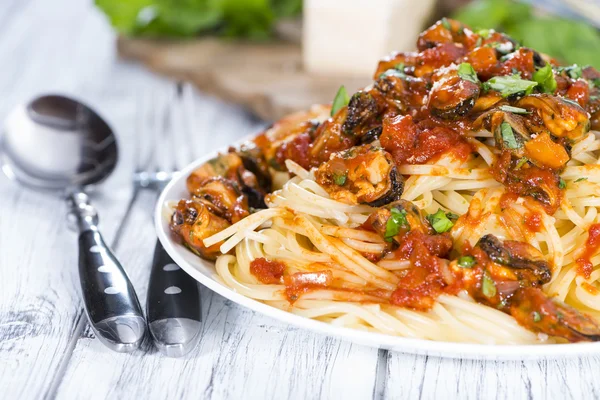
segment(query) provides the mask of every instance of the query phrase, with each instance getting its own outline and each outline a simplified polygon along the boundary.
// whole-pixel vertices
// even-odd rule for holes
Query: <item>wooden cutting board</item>
[[[226,100],[243,105],[265,120],[276,120],[294,111],[303,110],[317,103],[331,103],[340,85],[344,84],[350,93],[371,83],[369,78],[362,79],[338,77],[323,77],[311,75],[303,70],[301,49],[298,44],[285,42],[273,43],[247,43],[221,40],[214,38],[197,39],[184,41],[175,41],[140,39],[120,37],[117,43],[119,55],[124,58],[139,61],[155,72],[180,80],[190,81],[201,90]]]

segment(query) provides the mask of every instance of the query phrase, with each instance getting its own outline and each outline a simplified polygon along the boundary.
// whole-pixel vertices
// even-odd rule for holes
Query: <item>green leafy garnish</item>
[[[560,188],[558,189],[565,189],[566,187],[566,181],[565,183],[564,179],[560,178],[558,187]]]
[[[539,84],[539,86],[544,93],[553,93],[556,91],[557,85],[551,65],[548,62],[545,66],[539,69],[533,73],[533,80]]]
[[[593,65],[600,68],[600,52],[589,49],[600,49],[600,31],[580,20],[571,20],[534,12],[532,5],[524,2],[512,0],[475,0],[458,10],[452,17],[475,29],[484,28],[492,28],[505,33],[528,47],[557,59],[566,64]]]
[[[389,76],[394,76],[403,79],[407,79],[408,77],[404,72],[404,64],[399,64],[402,65],[402,68],[398,68],[398,65],[394,68],[389,69],[384,72],[378,76],[380,79]]]
[[[476,259],[472,256],[466,255],[468,256],[463,256],[459,257],[458,262],[459,267],[464,268],[472,268],[476,263]]]
[[[442,18],[441,22],[444,28],[445,28],[451,31],[452,29],[451,23],[449,22],[447,18],[443,17],[445,18]]]
[[[387,222],[386,227],[385,235],[384,240],[390,243],[395,235],[396,236],[400,232],[400,228],[408,228],[410,231],[410,226],[406,217],[407,213],[404,209],[400,210],[396,208],[390,209],[391,215]]]
[[[512,149],[517,149],[522,147],[522,144],[515,139],[514,133],[511,126],[506,122],[502,122],[501,127],[501,131],[502,139],[507,148]]]
[[[528,158],[524,157],[522,157],[518,162],[515,167],[515,170],[519,170],[520,169],[529,161]]]
[[[461,63],[458,67],[458,75],[461,79],[469,81],[478,84],[479,82],[476,71],[473,68],[471,64],[467,63]]]
[[[538,84],[537,82],[522,79],[518,74],[507,76],[500,76],[494,77],[483,84],[484,90],[494,90],[500,92],[501,96],[505,98],[512,95],[524,93],[529,95]]]
[[[350,99],[350,98],[346,90],[345,86],[342,85],[338,90],[332,103],[331,116],[334,116],[338,111],[349,103]]]
[[[484,39],[488,39],[491,35],[492,31],[491,29],[481,29],[476,32],[476,33]]]
[[[586,177],[581,177],[583,178],[579,178],[574,181],[575,183],[588,180],[588,178]]]
[[[301,0],[95,0],[95,4],[105,13],[116,30],[125,35],[161,37],[188,37],[205,34],[263,40],[272,36],[274,24],[278,18],[290,17],[301,14],[302,4]]]
[[[559,71],[565,71],[570,78],[574,79],[578,79],[582,77],[583,72],[583,68],[577,64],[573,64],[573,65],[565,67],[559,67]]]
[[[454,225],[450,218],[456,214],[445,213],[441,208],[434,214],[430,214],[426,217],[429,222],[433,228],[437,233],[443,233],[449,231]]]
[[[346,173],[342,173],[340,174],[334,173],[333,178],[335,184],[339,186],[343,186],[346,182],[347,178],[347,174]]]
[[[542,318],[540,313],[536,311],[534,311],[533,314],[533,321],[537,323],[538,322],[540,322]]]
[[[527,110],[523,108],[510,106],[508,105],[503,105],[499,107],[501,111],[510,112],[516,114],[531,114],[532,112]]]
[[[600,88],[600,78],[595,78],[590,81],[590,82],[592,86],[596,88]]]
[[[483,275],[482,286],[482,292],[487,298],[491,298],[495,296],[497,291],[496,286],[494,282],[489,275],[487,271],[485,271]]]

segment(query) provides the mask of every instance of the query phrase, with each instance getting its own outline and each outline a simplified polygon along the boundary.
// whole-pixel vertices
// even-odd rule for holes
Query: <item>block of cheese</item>
[[[303,61],[305,69],[311,73],[320,75],[369,76],[374,72],[379,60],[392,51],[409,51],[414,50],[417,37],[433,10],[435,0],[304,0]]]

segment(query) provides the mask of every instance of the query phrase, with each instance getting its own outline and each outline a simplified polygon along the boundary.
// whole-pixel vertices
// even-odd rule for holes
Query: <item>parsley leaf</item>
[[[542,318],[540,313],[536,311],[535,311],[531,314],[533,314],[533,321],[537,323],[538,322],[540,322]]]
[[[521,169],[529,160],[527,159],[529,158],[523,157],[520,159],[519,160],[514,169],[517,170]]]
[[[468,256],[462,256],[458,259],[458,263],[459,267],[464,268],[472,268],[476,263],[475,257],[471,256],[467,255]]]
[[[484,39],[488,39],[491,35],[492,31],[491,29],[481,29],[476,32],[476,33]]]
[[[560,178],[558,187],[560,188],[558,189],[565,189],[566,187],[566,181],[565,183],[564,179]]]
[[[452,27],[450,22],[446,17],[442,18],[441,22],[444,28],[451,31],[452,29]]]
[[[516,114],[531,114],[532,112],[527,110],[523,108],[510,106],[508,105],[503,105],[499,107],[501,111],[510,112]]]
[[[408,228],[410,231],[410,226],[406,217],[407,213],[405,209],[400,210],[396,208],[390,209],[391,215],[387,222],[386,227],[385,235],[384,240],[390,243],[395,235],[396,236],[400,232],[400,228]]]
[[[461,63],[458,67],[458,76],[462,79],[474,83],[478,84],[479,82],[476,71],[473,68],[471,64],[467,63]]]
[[[453,214],[447,215],[441,208],[434,214],[430,214],[426,216],[427,219],[433,228],[437,233],[443,233],[449,231],[454,225],[450,218]]]
[[[483,275],[482,286],[482,291],[484,295],[488,298],[491,298],[495,296],[497,292],[495,283],[489,275],[487,271],[485,271]]]
[[[541,89],[545,93],[553,93],[557,90],[557,85],[551,65],[548,62],[545,66],[539,69],[533,73],[533,80],[538,83]]]
[[[574,181],[575,183],[583,181],[585,181],[589,178],[585,177],[581,177],[583,178],[579,178]]]
[[[345,87],[342,85],[338,90],[332,104],[331,115],[332,116],[334,116],[338,111],[349,103],[350,99]]]
[[[339,186],[343,186],[346,182],[347,178],[347,174],[345,173],[337,174],[339,173],[334,173],[333,176],[334,183]]]
[[[492,78],[483,84],[484,89],[487,90],[491,89],[499,92],[505,98],[511,95],[523,93],[530,94],[539,83],[523,79],[517,74],[507,76],[497,76]]]
[[[506,122],[502,122],[501,127],[501,131],[502,139],[506,147],[510,149],[517,149],[522,147],[522,144],[515,139],[514,133],[511,126]]]

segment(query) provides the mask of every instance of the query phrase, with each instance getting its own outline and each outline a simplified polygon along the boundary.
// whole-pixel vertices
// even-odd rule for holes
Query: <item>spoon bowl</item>
[[[31,189],[57,192],[66,197],[70,218],[79,232],[79,273],[84,306],[92,328],[100,340],[112,350],[126,352],[134,350],[142,343],[146,332],[146,321],[134,289],[122,266],[104,241],[98,229],[98,215],[84,191],[90,185],[99,183],[108,177],[117,164],[118,154],[116,139],[110,126],[92,109],[79,101],[59,95],[48,95],[36,98],[26,105],[17,106],[6,119],[0,140],[0,164],[4,173],[10,178]]]
[[[78,101],[59,95],[40,96],[28,104],[16,107],[7,117],[4,127],[4,134],[1,145],[3,170],[7,175],[23,184],[35,189],[60,191],[82,187],[100,182],[110,175],[117,163],[118,153],[115,137],[110,127],[99,115],[86,105]]]

